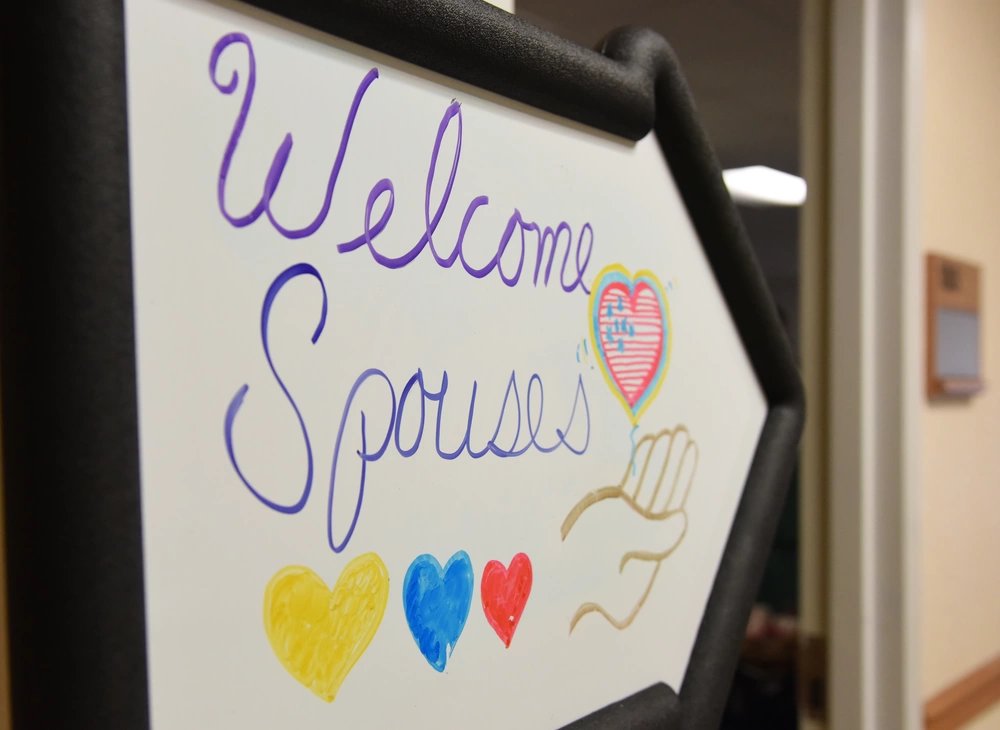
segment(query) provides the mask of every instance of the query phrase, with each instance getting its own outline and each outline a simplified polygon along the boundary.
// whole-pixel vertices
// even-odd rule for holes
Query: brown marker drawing
[[[637,443],[621,480],[617,485],[602,487],[588,493],[570,510],[561,527],[562,541],[566,540],[573,527],[586,510],[599,502],[610,499],[620,499],[645,520],[664,521],[670,518],[678,517],[683,520],[683,529],[675,542],[660,551],[636,550],[625,552],[619,564],[619,574],[631,560],[655,563],[655,567],[643,592],[629,613],[623,618],[616,618],[600,605],[593,602],[586,602],[579,607],[570,621],[570,633],[582,617],[590,613],[598,613],[619,630],[627,628],[638,614],[650,593],[663,563],[682,543],[687,531],[686,500],[697,469],[699,452],[686,427],[682,425],[674,429],[667,429],[644,435]],[[654,455],[659,451],[665,451],[662,461],[654,461]],[[637,478],[636,467],[641,464]],[[629,484],[635,478],[634,486]]]

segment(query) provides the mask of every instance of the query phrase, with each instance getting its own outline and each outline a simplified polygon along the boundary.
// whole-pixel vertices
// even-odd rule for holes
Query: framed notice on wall
[[[575,46],[481,2],[210,2],[206,0],[125,0],[80,8],[53,4],[4,30],[3,451],[15,724],[51,727],[253,728],[404,727],[716,727],[746,620],[790,475],[802,422],[802,389],[784,336],[669,47],[656,34],[634,29],[611,35],[600,53]]]

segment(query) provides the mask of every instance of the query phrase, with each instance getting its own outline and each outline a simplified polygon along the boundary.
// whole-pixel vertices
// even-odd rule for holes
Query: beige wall
[[[977,717],[966,726],[963,730],[997,730],[1000,726],[1000,704],[997,704],[981,715]]]
[[[982,363],[986,392],[968,403],[927,404],[923,413],[922,658],[922,683],[925,699],[1000,653],[1000,0],[925,0],[926,68],[921,224],[925,250],[961,257],[982,266]],[[989,728],[1000,728],[1000,716],[993,712]]]

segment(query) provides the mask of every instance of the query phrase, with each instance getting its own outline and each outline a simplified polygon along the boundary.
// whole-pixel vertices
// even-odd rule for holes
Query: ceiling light
[[[807,185],[803,178],[764,166],[758,165],[746,167],[723,170],[724,181],[734,201],[738,204],[753,206],[801,206],[806,199]]]

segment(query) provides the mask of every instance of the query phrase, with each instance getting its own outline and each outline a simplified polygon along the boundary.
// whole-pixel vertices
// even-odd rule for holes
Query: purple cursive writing
[[[488,195],[474,195],[466,206],[456,240],[444,242],[434,236],[451,200],[460,166],[463,128],[461,105],[453,100],[446,108],[434,137],[426,179],[423,207],[424,227],[407,251],[394,257],[380,250],[375,241],[388,229],[395,205],[395,185],[390,178],[381,178],[371,187],[364,210],[362,230],[356,237],[337,245],[338,252],[347,253],[366,247],[375,263],[390,269],[403,268],[428,249],[439,267],[450,268],[458,262],[467,274],[480,280],[495,272],[507,287],[517,286],[528,260],[534,286],[548,286],[561,245],[563,252],[558,276],[561,289],[568,293],[578,290],[589,295],[587,268],[593,250],[594,236],[591,224],[584,222],[575,236],[572,228],[565,220],[552,227],[528,219],[515,207],[497,238],[490,238],[487,232],[469,236],[477,211],[489,205]],[[221,37],[212,50],[209,67],[211,80],[221,93],[231,96],[240,86],[238,72],[234,70],[227,81],[220,80],[218,69],[220,57],[232,45],[244,45],[248,61],[242,101],[221,161],[217,186],[218,206],[224,218],[236,228],[247,227],[264,215],[279,235],[289,239],[309,238],[321,228],[329,213],[337,181],[346,158],[352,133],[365,95],[380,74],[374,67],[363,76],[351,101],[320,208],[308,225],[291,228],[277,219],[270,204],[279,185],[293,146],[292,134],[287,133],[275,152],[258,201],[247,213],[233,214],[226,204],[226,190],[232,162],[251,111],[256,85],[256,61],[250,38],[238,32]],[[440,165],[448,170],[446,182],[438,200],[432,200],[432,187]],[[442,162],[442,143],[455,124],[455,144],[449,160]],[[472,255],[468,242],[489,239],[491,255]]]
[[[341,552],[350,542],[361,514],[368,467],[383,458],[392,446],[401,458],[411,457],[420,449],[426,427],[433,430],[433,447],[438,457],[449,462],[463,455],[475,460],[490,455],[501,458],[520,457],[531,450],[546,455],[561,448],[580,456],[588,449],[591,427],[590,412],[582,378],[578,374],[575,393],[563,428],[543,426],[545,399],[543,380],[536,372],[529,376],[523,404],[516,373],[511,372],[501,404],[493,413],[496,419],[493,434],[483,443],[473,445],[473,424],[481,422],[481,416],[477,418],[477,381],[473,381],[464,430],[457,442],[444,445],[442,417],[449,388],[448,371],[442,371],[439,383],[429,383],[419,368],[407,380],[398,394],[388,375],[378,368],[367,368],[356,379],[348,392],[333,447],[327,502],[327,541],[333,552]],[[317,268],[301,262],[280,273],[269,287],[261,308],[260,329],[261,344],[270,372],[297,419],[306,457],[306,477],[300,495],[291,503],[281,503],[269,498],[241,467],[234,441],[234,426],[249,391],[249,384],[242,385],[231,399],[224,418],[224,439],[229,460],[242,483],[260,502],[279,513],[298,514],[310,499],[314,472],[313,447],[308,428],[297,403],[275,367],[270,348],[270,311],[283,288],[298,277],[312,277],[319,285],[323,299],[311,340],[315,345],[327,325],[327,289]],[[340,540],[334,533],[334,515],[338,502],[338,468],[345,457],[360,459],[360,480],[353,505],[347,497],[350,523]],[[419,422],[411,442],[404,444],[401,433],[405,409],[419,409]],[[426,425],[427,407],[433,403],[436,410],[433,426]],[[388,408],[365,410],[364,402],[388,403]],[[499,443],[501,432],[509,434],[513,423],[513,434]],[[582,418],[582,426],[574,431],[573,423]]]

